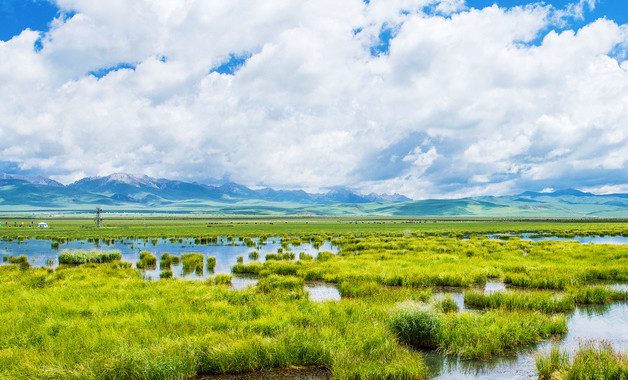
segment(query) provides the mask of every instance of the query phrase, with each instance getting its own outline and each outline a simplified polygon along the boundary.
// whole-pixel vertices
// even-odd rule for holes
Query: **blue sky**
[[[176,0],[105,3],[88,0],[0,0],[0,51],[0,114],[0,171],[47,176],[67,184],[82,177],[124,172],[211,183],[226,178],[251,186],[319,190],[342,185],[366,192],[397,192],[416,198],[495,195],[571,187],[601,193],[628,192],[628,99],[628,61],[628,7],[623,0],[555,0],[531,7],[523,0],[395,0],[335,2],[331,0],[269,1],[251,6],[246,0],[234,0],[225,5],[197,0],[182,3]]]

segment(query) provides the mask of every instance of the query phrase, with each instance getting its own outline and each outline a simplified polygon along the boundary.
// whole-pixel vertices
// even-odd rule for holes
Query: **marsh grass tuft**
[[[575,307],[574,299],[568,295],[556,295],[549,292],[535,292],[511,293],[499,292],[487,295],[475,292],[467,292],[464,297],[465,304],[477,308],[488,309],[503,308],[507,310],[536,310],[549,313],[565,312],[573,310]]]
[[[202,273],[203,271],[204,256],[199,253],[186,253],[181,256],[181,261],[183,264],[183,273],[189,273],[193,272]]]
[[[452,296],[446,296],[448,297],[443,297],[443,298],[436,301],[436,306],[438,310],[444,313],[458,312],[459,308],[458,306],[455,302],[451,297]]]
[[[575,354],[573,360],[570,360],[569,354],[561,351],[558,347],[553,347],[548,355],[542,354],[536,356],[535,360],[537,370],[539,374],[539,379],[549,380],[550,379],[624,379],[628,378],[628,355],[614,350],[610,343],[604,342],[587,341],[580,344],[578,349]]]
[[[232,281],[232,275],[226,274],[216,274],[218,275],[214,276],[212,280],[214,285],[230,285]]]
[[[213,271],[215,269],[216,265],[216,257],[207,257],[207,261],[206,266],[209,271]]]
[[[392,330],[399,340],[415,348],[437,348],[439,337],[442,327],[441,317],[427,306],[413,302],[405,302],[400,304],[392,311],[389,324]]]
[[[143,250],[140,254],[140,260],[136,263],[136,267],[139,269],[152,269],[156,268],[156,266],[157,258],[149,252]]]
[[[60,264],[75,265],[90,263],[106,263],[121,259],[122,257],[119,251],[102,251],[94,250],[92,251],[66,251],[61,253],[58,258]]]

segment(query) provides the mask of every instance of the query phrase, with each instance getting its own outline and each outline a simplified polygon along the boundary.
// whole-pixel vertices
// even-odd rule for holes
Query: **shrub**
[[[259,255],[258,251],[251,251],[248,256],[250,260],[254,260],[255,261],[259,259]]]

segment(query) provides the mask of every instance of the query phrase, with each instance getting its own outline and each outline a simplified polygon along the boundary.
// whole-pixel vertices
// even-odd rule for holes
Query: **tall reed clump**
[[[549,313],[566,312],[575,309],[574,299],[570,296],[558,296],[549,292],[511,293],[498,292],[487,295],[475,292],[469,292],[464,295],[465,304],[473,307],[485,309],[504,308],[507,310],[536,310]]]
[[[389,323],[390,327],[400,341],[413,347],[418,348],[437,348],[442,327],[441,316],[426,306],[415,302],[405,302],[400,304],[392,310]]]
[[[149,252],[143,250],[140,254],[140,260],[136,263],[136,267],[139,269],[152,269],[156,267],[157,258]]]
[[[101,251],[95,250],[93,251],[66,251],[61,253],[58,258],[60,264],[72,265],[76,265],[90,263],[106,263],[122,259],[120,252],[116,251]]]
[[[186,253],[181,256],[181,261],[183,264],[183,273],[189,273],[193,272],[202,273],[203,271],[204,256],[199,253]]]
[[[603,341],[598,344],[593,341],[588,341],[580,344],[578,349],[574,356],[573,361],[570,360],[568,353],[562,351],[557,347],[553,347],[549,354],[541,354],[535,357],[536,366],[540,379],[546,380],[557,379],[628,379],[628,355],[615,350],[609,343]]]

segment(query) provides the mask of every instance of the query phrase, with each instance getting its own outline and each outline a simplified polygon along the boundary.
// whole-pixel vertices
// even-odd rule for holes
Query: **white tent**
[[[40,223],[36,226],[39,228],[47,228],[49,227],[47,223],[43,222],[41,223]]]

